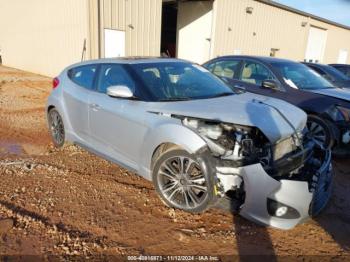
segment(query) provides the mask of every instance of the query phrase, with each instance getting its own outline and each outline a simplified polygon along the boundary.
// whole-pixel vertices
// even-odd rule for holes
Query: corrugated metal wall
[[[89,10],[88,15],[89,13],[89,48],[89,57],[93,59],[99,58],[100,56],[99,43],[100,39],[99,34],[99,8],[98,3],[99,5],[99,0],[88,0],[88,4]]]
[[[103,32],[104,28],[122,30],[126,32],[126,55],[131,56],[139,55],[150,56],[159,56],[160,52],[162,9],[162,0],[52,0],[48,1],[40,0],[0,0],[0,47],[4,64],[10,66],[50,76],[55,76],[67,65],[80,61],[84,39],[88,40],[88,52],[85,58],[98,58],[100,53],[103,58],[104,46]],[[214,0],[213,23],[211,42],[211,57],[239,52],[243,54],[268,56],[272,48],[280,49],[276,55],[282,57],[298,60],[304,59],[310,25],[327,29],[327,42],[323,62],[327,63],[336,62],[338,58],[340,50],[348,50],[348,63],[350,63],[350,30],[339,27],[253,0]],[[253,7],[253,14],[247,14],[246,7]],[[191,54],[191,49],[189,45],[187,54]],[[307,26],[302,26],[303,22],[307,22]],[[101,42],[101,50],[98,49]]]
[[[5,65],[22,69],[49,76],[55,76],[65,67],[70,64],[80,61],[82,52],[84,39],[88,39],[88,8],[86,0],[52,0],[48,1],[36,0],[0,0],[0,47],[2,51],[2,58]]]
[[[214,5],[214,26],[212,44],[212,57],[223,55],[233,54],[240,51],[240,54],[269,56],[272,47],[279,49],[275,56],[301,61],[304,59],[308,37],[309,29],[311,25],[318,26],[327,29],[328,33],[326,48],[323,63],[332,63],[337,61],[339,50],[342,49],[348,50],[350,54],[350,30],[345,29],[304,16],[253,0],[215,0]],[[253,7],[252,15],[246,12],[247,7]],[[307,22],[307,26],[302,26],[302,22]],[[350,64],[350,56],[349,54],[348,61]]]
[[[126,32],[126,56],[160,56],[161,27],[162,5],[162,0],[100,0],[100,9],[98,6],[98,0],[89,0],[90,12],[90,16],[94,20],[90,22],[91,42],[91,57],[98,58],[98,39],[100,38],[101,42],[101,55],[103,58],[104,52],[104,48],[103,29],[112,29],[124,31]],[[100,12],[100,37],[98,35],[98,12]]]
[[[215,33],[214,39],[213,56],[228,54],[233,54],[235,50],[240,50],[242,54],[269,56],[272,48],[279,48],[277,55],[281,57],[299,60],[303,60],[306,44],[308,30],[300,25],[306,18],[294,13],[284,11],[278,8],[254,1],[248,0],[216,0],[214,6],[217,10]],[[246,11],[247,7],[253,7],[253,13],[249,15]]]
[[[326,29],[327,31],[327,39],[324,56],[323,63],[336,63],[339,55],[339,50],[347,50],[348,54],[347,63],[350,63],[350,30],[338,27],[334,25],[328,24],[311,18],[309,22],[309,26],[314,26]]]

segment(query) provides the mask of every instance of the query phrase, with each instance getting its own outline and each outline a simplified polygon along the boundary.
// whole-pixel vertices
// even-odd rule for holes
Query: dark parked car
[[[334,146],[335,151],[339,154],[347,152],[350,148],[350,90],[337,88],[316,72],[305,65],[288,60],[269,57],[235,56],[226,56],[214,59],[204,64],[208,70],[227,81],[232,88],[246,90],[253,93],[259,94],[281,99],[291,103],[303,109],[308,115],[308,127],[314,139],[317,143],[326,147],[330,147]]]
[[[342,73],[346,75],[350,78],[350,65],[346,64],[330,64],[330,66],[331,66],[342,72]]]
[[[314,70],[333,84],[337,87],[342,88],[350,88],[350,78],[337,69],[329,65],[320,64],[312,63],[302,63]]]

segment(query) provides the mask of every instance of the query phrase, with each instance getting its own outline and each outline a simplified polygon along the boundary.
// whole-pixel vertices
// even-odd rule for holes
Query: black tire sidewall
[[[203,212],[209,208],[213,203],[215,198],[214,189],[215,182],[214,177],[211,172],[211,168],[208,165],[205,157],[193,155],[184,150],[180,149],[171,149],[163,153],[162,153],[156,161],[154,167],[152,171],[152,178],[154,186],[158,194],[162,200],[167,206],[175,208],[180,208],[175,206],[163,196],[162,192],[161,192],[157,177],[158,175],[158,171],[162,163],[163,163],[170,158],[178,156],[183,156],[188,157],[196,161],[199,165],[205,177],[208,189],[206,198],[204,202],[196,208],[192,208],[188,209],[182,208],[184,211],[192,213],[199,213]]]
[[[321,126],[325,130],[326,134],[326,145],[327,145],[326,149],[330,149],[333,145],[334,143],[334,139],[333,134],[330,127],[329,126],[326,121],[325,121],[319,117],[314,115],[308,115],[308,118],[307,123],[314,122]]]
[[[62,148],[64,146],[65,142],[65,131],[63,119],[59,112],[54,108],[48,112],[48,122],[50,135],[53,143],[55,147],[60,148]],[[63,141],[61,143],[57,143],[57,142],[54,137],[51,128],[52,123],[52,119],[51,114],[54,112],[58,114],[58,115],[61,119],[63,127]]]

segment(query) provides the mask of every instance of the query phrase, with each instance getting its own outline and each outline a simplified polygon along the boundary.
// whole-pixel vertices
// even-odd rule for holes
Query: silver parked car
[[[191,212],[201,212],[216,205],[225,205],[249,219],[262,224],[284,229],[289,229],[321,211],[330,198],[332,173],[330,152],[317,147],[305,129],[307,115],[301,110],[283,101],[240,91],[233,91],[221,80],[202,67],[183,60],[169,59],[124,58],[85,62],[68,67],[54,80],[53,89],[47,104],[48,123],[54,144],[59,147],[70,141],[106,159],[116,163],[152,181],[161,199],[169,206]]]

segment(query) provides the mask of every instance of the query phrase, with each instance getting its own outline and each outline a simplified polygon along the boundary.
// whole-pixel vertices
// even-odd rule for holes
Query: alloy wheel
[[[175,156],[177,157],[172,157],[164,161],[161,165],[158,171],[157,178],[161,193],[173,206],[182,209],[194,209],[205,203],[208,193],[208,188],[204,173],[202,171],[199,164],[191,158],[182,156]]]
[[[314,140],[315,143],[324,148],[327,148],[326,141],[327,143],[327,132],[323,126],[313,121],[309,121],[307,124],[309,131],[310,138]]]
[[[51,134],[55,144],[59,146],[60,146],[64,143],[65,135],[64,127],[62,118],[56,110],[51,110],[49,116],[50,122],[50,126]]]

